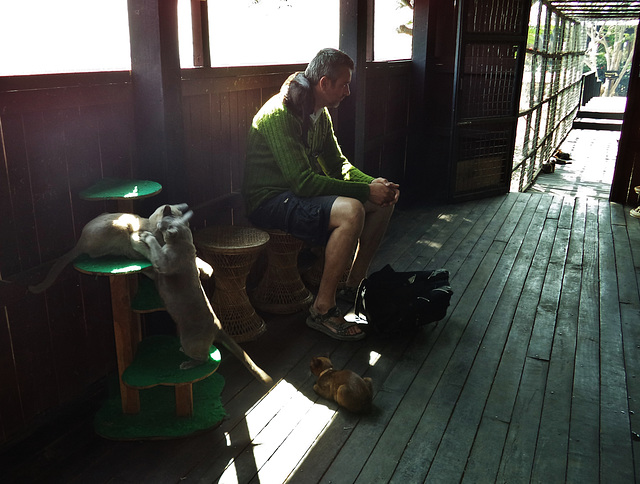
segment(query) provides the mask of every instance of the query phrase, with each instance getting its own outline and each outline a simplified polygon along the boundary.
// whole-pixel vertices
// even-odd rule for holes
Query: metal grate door
[[[451,150],[452,170],[450,174],[452,200],[462,200],[508,192],[509,188],[526,41],[530,2],[526,0],[461,0],[458,12],[458,36],[456,54],[455,92]]]

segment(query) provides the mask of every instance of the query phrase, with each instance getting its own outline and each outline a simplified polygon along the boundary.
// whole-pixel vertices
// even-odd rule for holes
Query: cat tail
[[[64,268],[82,253],[76,246],[72,250],[57,259],[50,269],[47,275],[43,281],[36,285],[29,285],[29,291],[35,294],[41,293],[50,287],[55,281]]]
[[[247,353],[239,346],[235,340],[222,330],[216,335],[216,340],[223,344],[224,346],[240,360],[241,360],[247,369],[253,374],[255,378],[261,381],[267,385],[272,385],[273,381],[271,377],[253,362]]]

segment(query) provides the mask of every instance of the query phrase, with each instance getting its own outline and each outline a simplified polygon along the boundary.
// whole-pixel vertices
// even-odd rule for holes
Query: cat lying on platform
[[[75,247],[70,251],[56,260],[43,281],[36,285],[29,286],[29,290],[33,293],[40,293],[49,288],[66,266],[82,254],[86,254],[93,258],[109,255],[121,255],[133,259],[142,259],[141,254],[133,248],[132,241],[142,231],[157,232],[157,226],[167,210],[175,216],[181,216],[188,208],[188,204],[163,205],[154,211],[152,215],[147,219],[134,214],[124,213],[105,213],[88,222],[83,229],[80,237]],[[211,266],[202,260],[197,260],[202,276],[207,277],[213,272]],[[158,234],[161,241],[161,235]]]
[[[373,393],[372,380],[367,377],[363,378],[350,370],[334,370],[330,359],[325,357],[314,357],[311,361],[310,366],[311,372],[318,377],[317,381],[313,388],[316,393],[322,397],[334,401],[348,410],[357,413],[365,412],[370,410]]]
[[[139,241],[134,244],[135,249],[151,261],[155,272],[156,287],[165,304],[165,308],[176,324],[183,352],[192,359],[182,363],[180,368],[187,369],[208,361],[211,345],[215,342],[221,343],[239,359],[256,378],[267,384],[272,384],[272,379],[256,365],[242,349],[222,328],[220,321],[213,311],[200,280],[195,261],[196,248],[193,243],[193,237],[187,223],[193,212],[189,211],[185,215],[175,217],[168,209],[158,226],[156,237],[151,232],[141,232]],[[158,240],[161,236],[164,242],[162,247]]]

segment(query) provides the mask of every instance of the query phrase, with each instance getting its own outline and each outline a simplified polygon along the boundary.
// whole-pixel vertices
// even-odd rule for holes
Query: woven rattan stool
[[[247,295],[246,288],[246,278],[259,253],[269,241],[269,234],[256,228],[235,226],[212,226],[194,232],[194,241],[206,261],[212,265],[214,272],[215,287],[211,301],[212,307],[219,318],[225,331],[238,342],[254,340],[266,330],[265,322],[255,311]]]
[[[264,276],[252,296],[252,302],[256,308],[269,313],[278,314],[291,314],[308,308],[314,297],[301,280],[297,265],[298,255],[303,246],[303,242],[287,233],[279,230],[268,230],[270,238],[266,248],[268,263]]]

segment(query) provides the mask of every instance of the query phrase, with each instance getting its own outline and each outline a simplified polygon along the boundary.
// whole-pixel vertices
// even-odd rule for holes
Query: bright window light
[[[131,69],[127,5],[127,0],[36,0],[22,1],[2,0],[0,7],[0,76],[55,73],[126,70]]]
[[[193,42],[192,15],[191,14],[191,4],[190,0],[178,0],[178,24],[179,46],[179,55],[181,68],[193,68],[194,64],[193,53],[194,55]]]
[[[339,0],[208,0],[211,60],[212,66],[266,65],[271,64],[308,63],[320,49],[327,47],[337,48],[339,43]]]
[[[374,4],[374,61],[381,61],[407,59],[412,58],[412,37],[411,30],[413,26],[413,9],[405,5],[405,3],[397,0],[386,0],[382,1],[378,0]]]

